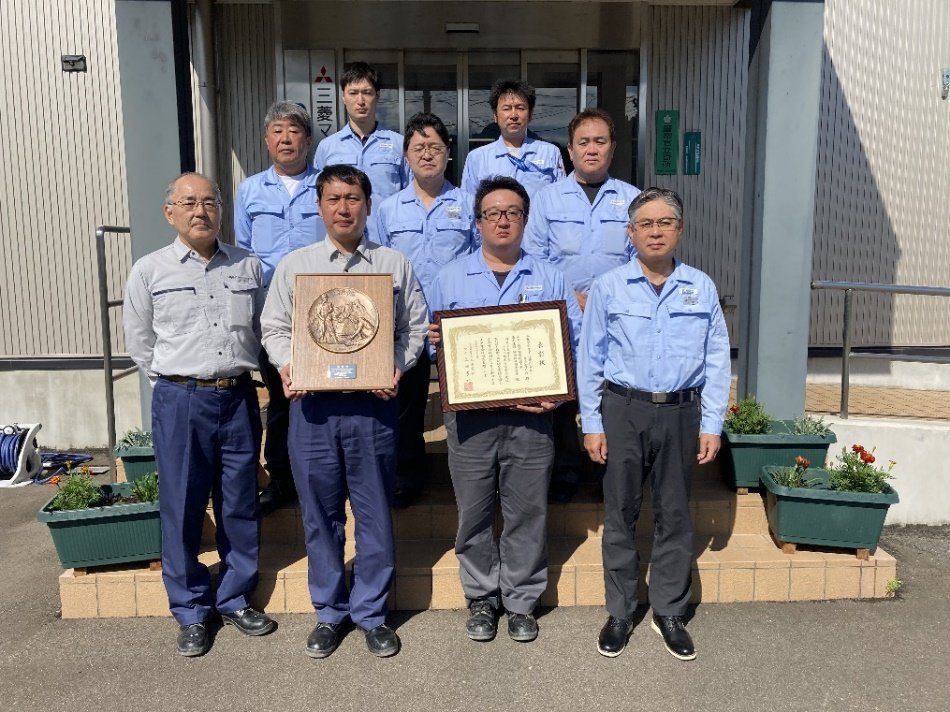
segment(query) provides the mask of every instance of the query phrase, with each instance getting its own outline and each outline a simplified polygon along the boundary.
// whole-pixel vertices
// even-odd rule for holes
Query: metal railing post
[[[840,416],[843,420],[848,418],[849,385],[850,375],[850,363],[852,339],[851,321],[852,319],[853,289],[845,289],[845,297],[843,323],[841,389]]]

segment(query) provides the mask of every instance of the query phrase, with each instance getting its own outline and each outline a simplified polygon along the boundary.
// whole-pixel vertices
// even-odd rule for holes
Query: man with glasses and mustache
[[[496,637],[498,614],[503,606],[508,613],[508,635],[517,642],[533,641],[539,633],[533,611],[547,584],[547,555],[546,540],[547,492],[553,453],[552,401],[538,405],[445,412],[450,472],[458,506],[459,524],[455,549],[460,565],[460,577],[471,614],[465,625],[469,639],[486,642]],[[512,177],[496,177],[482,181],[474,198],[482,248],[442,268],[430,290],[432,311],[559,300],[566,301],[572,344],[576,343],[581,314],[575,297],[558,269],[523,252],[521,245],[530,199],[524,187]],[[499,542],[494,539],[495,494],[499,493],[504,524]],[[429,341],[435,347],[442,341],[438,324],[429,324]]]
[[[608,175],[617,142],[613,118],[602,109],[586,109],[575,116],[568,125],[569,153],[575,170],[564,180],[544,188],[535,196],[532,216],[525,233],[525,251],[558,266],[574,291],[583,311],[587,295],[594,278],[629,261],[633,249],[626,237],[627,207],[640,191],[632,185]],[[566,503],[572,499],[578,488],[582,458],[577,431],[577,406],[574,402],[558,408],[555,418],[557,452],[552,476],[551,501]]]
[[[650,566],[649,599],[652,610],[652,627],[663,639],[668,652],[682,661],[696,658],[695,646],[684,625],[690,594],[694,536],[689,504],[692,468],[713,461],[719,449],[731,378],[729,338],[715,285],[707,275],[674,257],[683,232],[683,205],[674,191],[651,187],[637,196],[630,206],[628,232],[636,258],[594,280],[588,297],[578,355],[578,383],[585,448],[593,461],[604,464],[604,528],[602,540],[606,603],[609,616],[599,634],[598,651],[610,658],[622,653],[633,628],[632,618],[637,606],[640,560],[634,535],[647,479],[652,493],[655,529]]]
[[[250,607],[248,597],[256,586],[258,573],[257,472],[261,438],[260,412],[250,372],[257,368],[261,344],[259,319],[264,299],[261,263],[251,252],[220,242],[221,198],[217,185],[197,173],[184,173],[173,181],[166,192],[164,215],[178,235],[172,244],[137,260],[128,277],[124,306],[124,331],[129,354],[153,383],[152,420],[155,455],[161,478],[162,575],[172,614],[180,627],[177,642],[178,653],[188,657],[203,655],[210,647],[209,627],[215,614],[248,636],[272,633],[277,622]],[[214,508],[219,565],[217,586],[213,588],[208,568],[197,559],[209,495]]]
[[[316,203],[316,170],[308,164],[308,154],[312,144],[312,124],[310,114],[298,104],[287,101],[277,101],[269,109],[264,120],[264,142],[272,163],[270,168],[243,181],[238,189],[234,203],[234,229],[237,244],[257,255],[261,261],[265,287],[269,286],[278,262],[291,251],[311,244],[322,238],[318,233],[319,218]],[[260,497],[261,514],[265,516],[283,504],[297,499],[287,448],[287,433],[289,418],[289,403],[284,395],[280,376],[261,350],[260,371],[268,391],[267,422],[264,456],[270,482]]]
[[[412,184],[385,200],[375,212],[375,229],[370,231],[380,244],[397,249],[409,258],[428,302],[433,281],[444,265],[477,249],[479,242],[472,205],[473,197],[454,186],[444,177],[450,146],[449,132],[439,117],[430,113],[418,113],[409,120],[405,132],[404,149],[412,174]],[[428,353],[425,349],[416,365],[402,376],[399,386],[400,416],[399,462],[393,504],[397,508],[405,508],[418,498],[428,477],[423,432],[431,369]]]

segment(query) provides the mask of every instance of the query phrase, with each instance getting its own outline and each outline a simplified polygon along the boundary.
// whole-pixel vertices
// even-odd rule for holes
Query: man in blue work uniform
[[[548,485],[553,454],[552,401],[538,405],[445,412],[450,470],[459,512],[459,525],[455,549],[460,565],[460,576],[471,613],[465,628],[470,639],[485,642],[496,636],[498,613],[502,605],[508,612],[508,634],[514,641],[525,642],[536,639],[539,630],[533,612],[547,584],[546,518]],[[446,266],[432,285],[430,307],[432,311],[556,300],[566,301],[572,346],[576,341],[581,314],[575,298],[558,269],[521,251],[521,243],[530,200],[524,186],[510,177],[497,177],[483,181],[474,199],[482,241],[481,249]],[[500,497],[504,523],[499,542],[493,537],[496,491]],[[436,345],[442,340],[437,324],[429,325],[430,344]]]
[[[316,180],[320,211],[327,239],[291,253],[279,264],[270,288],[261,321],[265,348],[280,373],[291,402],[289,449],[298,492],[308,557],[308,583],[318,622],[307,640],[306,653],[320,659],[337,649],[347,618],[364,631],[368,650],[383,658],[398,653],[399,641],[394,631],[386,625],[387,599],[394,575],[394,547],[390,506],[395,476],[398,404],[395,398],[400,375],[413,367],[424,345],[427,317],[425,299],[408,261],[400,252],[368,242],[363,235],[373,192],[367,175],[348,165],[327,166]],[[305,392],[294,389],[290,359],[295,275],[299,273],[346,273],[389,273],[393,279],[394,309],[394,376],[391,388],[370,392]],[[355,519],[356,552],[351,590],[347,591],[344,560],[345,502],[348,495]]]
[[[237,244],[257,255],[261,261],[265,287],[269,285],[279,261],[291,251],[311,244],[318,239],[318,222],[316,199],[316,171],[308,164],[308,154],[312,144],[312,123],[309,113],[297,103],[279,100],[270,107],[264,119],[264,142],[272,162],[270,168],[243,181],[238,189],[234,203],[234,230]],[[260,497],[261,514],[266,515],[284,503],[297,499],[286,445],[290,405],[284,395],[280,377],[261,350],[260,370],[268,391],[267,428],[263,454],[271,481]]]
[[[408,167],[403,157],[403,135],[379,126],[377,122],[377,105],[379,100],[380,86],[377,72],[372,66],[364,62],[354,62],[342,75],[340,81],[343,101],[347,115],[347,126],[318,143],[313,165],[319,173],[328,165],[343,164],[357,167],[369,177],[377,205],[409,184],[410,176]],[[370,240],[377,241],[370,233]]]
[[[627,208],[640,190],[630,184],[608,175],[616,145],[615,127],[611,115],[600,109],[587,109],[576,115],[569,124],[569,153],[575,170],[564,180],[544,188],[535,195],[531,218],[525,232],[524,251],[555,264],[562,271],[574,292],[583,311],[593,278],[629,261],[633,249],[626,236]],[[551,487],[552,501],[569,502],[578,488],[582,458],[577,433],[577,403],[560,406],[555,415],[556,454]]]
[[[428,300],[432,283],[441,268],[458,257],[471,253],[479,244],[472,205],[473,197],[455,187],[444,177],[450,141],[447,129],[440,118],[428,112],[412,116],[406,127],[404,147],[413,178],[410,186],[385,200],[374,212],[376,228],[369,233],[375,234],[380,244],[397,249],[409,258]],[[419,496],[427,478],[427,468],[423,432],[430,377],[430,358],[424,349],[416,365],[403,375],[399,385],[400,429],[399,462],[393,504],[395,508],[406,508]]]
[[[646,480],[650,481],[655,521],[649,587],[653,629],[661,635],[669,652],[680,660],[692,660],[697,653],[684,624],[690,593],[694,533],[688,504],[693,466],[711,462],[718,452],[730,385],[730,342],[715,286],[707,275],[678,261],[674,256],[683,231],[682,201],[674,191],[651,188],[638,195],[630,206],[628,234],[636,253],[634,260],[595,279],[588,298],[578,356],[578,380],[585,448],[593,461],[605,464],[603,558],[608,619],[598,636],[599,653],[612,658],[623,652],[630,634],[638,597],[639,556],[634,536]]]
[[[246,635],[268,634],[277,627],[273,620],[249,606],[248,597],[257,584],[259,527],[256,478],[262,430],[256,393],[249,372],[257,368],[260,345],[258,316],[264,300],[260,261],[242,248],[220,243],[221,197],[217,187],[201,174],[185,173],[170,184],[165,196],[164,215],[178,233],[175,242],[136,261],[128,278],[124,306],[124,331],[129,354],[153,383],[152,416],[155,455],[161,477],[160,500],[163,575],[171,612],[180,626],[177,642],[178,652],[184,656],[200,656],[210,648],[208,626],[214,613]],[[212,500],[216,526],[216,542],[220,560],[216,591],[212,586],[208,568],[197,559],[209,495]]]
[[[482,180],[494,176],[508,176],[514,178],[523,185],[531,198],[542,188],[563,179],[565,174],[560,149],[553,144],[528,136],[528,127],[536,101],[535,89],[521,80],[503,79],[495,83],[489,97],[489,103],[500,132],[498,140],[469,152],[465,163],[461,187],[467,192],[474,194]]]

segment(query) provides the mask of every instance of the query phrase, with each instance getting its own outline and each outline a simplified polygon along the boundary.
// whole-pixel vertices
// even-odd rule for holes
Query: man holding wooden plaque
[[[471,640],[486,641],[495,638],[501,605],[508,611],[508,634],[514,641],[527,642],[536,639],[539,629],[532,613],[547,584],[546,518],[548,485],[554,452],[552,414],[556,401],[573,398],[572,349],[579,334],[580,312],[575,296],[558,268],[523,253],[521,243],[530,202],[525,188],[511,177],[496,177],[482,181],[475,196],[475,209],[482,240],[481,249],[444,267],[432,284],[430,306],[438,323],[429,325],[429,342],[439,347],[440,380],[462,381],[462,392],[478,389],[482,400],[445,413],[450,471],[460,514],[455,550],[460,564],[460,575],[470,611],[465,631]],[[557,350],[550,348],[552,340],[535,335],[525,345],[523,332],[511,334],[512,324],[527,313],[509,305],[556,302],[563,317],[536,333],[559,332]],[[462,346],[450,362],[444,352],[462,337],[449,331],[448,324],[455,310],[482,312],[479,323],[468,327],[470,337],[476,329],[485,334]],[[525,380],[540,392],[546,382],[567,382],[567,393],[542,397],[527,405],[517,397]],[[499,492],[504,524],[499,542],[494,540],[495,494]],[[526,320],[537,324],[541,317]]]
[[[289,447],[293,474],[299,497],[308,556],[309,588],[319,622],[307,639],[306,654],[319,659],[330,655],[338,646],[348,618],[365,632],[367,647],[376,656],[387,657],[399,651],[399,639],[386,624],[387,599],[394,575],[394,549],[390,508],[395,474],[398,408],[394,397],[401,374],[414,365],[423,347],[427,317],[426,303],[409,262],[401,253],[365,240],[364,232],[372,190],[368,177],[360,169],[344,165],[326,166],[317,179],[318,206],[326,229],[326,240],[290,253],[277,267],[261,320],[264,345],[271,361],[280,372],[291,405]],[[356,557],[351,590],[347,591],[344,561],[345,501],[348,495],[356,521]]]

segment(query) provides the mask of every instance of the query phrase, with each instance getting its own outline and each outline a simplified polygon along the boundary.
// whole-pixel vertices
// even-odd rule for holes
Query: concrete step
[[[858,560],[852,552],[800,548],[795,554],[784,554],[766,534],[734,534],[722,543],[704,539],[697,543],[693,577],[693,602],[704,604],[755,601],[790,601],[885,597],[886,583],[896,577],[896,560],[880,548],[867,561]],[[63,618],[169,616],[161,572],[142,567],[117,567],[77,576],[73,570],[66,570],[59,578]],[[393,610],[461,609],[465,606],[452,539],[398,540],[396,578],[389,602]],[[605,602],[600,537],[559,537],[549,539],[549,585],[540,603],[545,606],[601,606]],[[301,545],[264,545],[260,563],[260,582],[252,602],[270,613],[313,613],[307,586],[307,560]],[[649,566],[641,567],[641,601],[645,603]],[[213,570],[217,563],[217,554],[211,549],[200,556]],[[639,541],[643,560],[649,560],[650,539]],[[352,563],[353,544],[347,544],[346,558]]]

